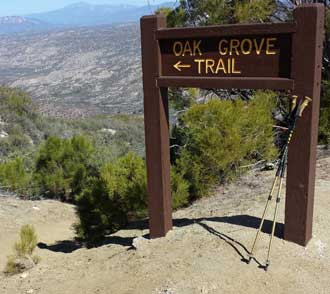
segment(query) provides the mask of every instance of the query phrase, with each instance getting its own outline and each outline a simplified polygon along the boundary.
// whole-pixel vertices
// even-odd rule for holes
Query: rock
[[[19,276],[24,279],[25,278],[28,276],[28,273],[24,272],[26,273],[23,273]]]
[[[112,129],[103,128],[101,131],[104,132],[112,134],[110,135],[115,135],[117,131]]]
[[[145,249],[147,244],[151,241],[143,237],[137,237],[133,239],[132,246],[134,249],[139,250]]]
[[[264,170],[274,170],[275,169],[275,165],[273,163],[269,162],[267,162],[264,167]]]
[[[1,132],[0,130],[0,138],[5,138],[9,136],[7,132],[6,134],[6,132],[2,130]]]
[[[156,289],[156,293],[159,294],[174,294],[174,293],[173,289],[169,288],[170,287],[166,287],[161,289]]]

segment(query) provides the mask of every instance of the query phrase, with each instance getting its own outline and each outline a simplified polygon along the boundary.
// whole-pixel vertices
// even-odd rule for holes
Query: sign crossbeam
[[[266,34],[264,35],[273,34],[289,34],[297,32],[297,27],[296,23],[264,23],[262,24],[235,24],[231,25],[211,26],[200,27],[170,28],[163,28],[159,29],[155,32],[155,36],[157,40],[171,39],[180,38],[195,38],[202,37],[206,38],[213,37],[236,36],[242,35],[246,35],[247,32],[252,35],[255,34]]]
[[[189,77],[169,76],[157,78],[157,87],[183,87],[202,88],[206,89],[211,88],[216,88],[229,89],[233,88],[240,89],[261,89],[284,90],[292,90],[294,87],[294,80],[290,79],[282,78],[244,78],[230,77],[226,78],[224,77],[220,78],[206,77]]]

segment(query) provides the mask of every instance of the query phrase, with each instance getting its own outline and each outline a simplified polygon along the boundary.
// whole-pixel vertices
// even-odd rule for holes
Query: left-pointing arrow
[[[182,71],[181,68],[189,68],[192,66],[188,64],[184,64],[180,61],[177,62],[177,63],[172,66],[178,70],[178,71]]]

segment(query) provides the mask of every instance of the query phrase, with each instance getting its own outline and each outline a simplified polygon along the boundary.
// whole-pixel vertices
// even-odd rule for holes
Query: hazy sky
[[[92,4],[120,4],[124,3],[127,4],[144,5],[148,4],[148,0],[88,0],[84,1],[74,0],[0,0],[0,16],[15,15],[21,15],[28,14],[36,12],[41,12],[61,8],[67,5],[79,2],[86,2]],[[166,2],[166,0],[162,1],[158,0],[149,0],[150,4],[156,4]]]

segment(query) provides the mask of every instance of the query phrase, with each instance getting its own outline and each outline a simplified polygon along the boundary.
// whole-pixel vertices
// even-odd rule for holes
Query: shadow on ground
[[[64,241],[59,241],[54,244],[49,245],[42,242],[37,243],[38,248],[42,249],[46,249],[54,252],[71,253],[76,250],[81,248],[85,246],[80,242],[73,240],[62,240]],[[104,241],[100,246],[115,244],[120,245],[127,247],[131,247],[134,237],[133,237],[108,236],[110,237],[106,237]]]
[[[247,215],[233,215],[235,216],[215,217],[210,217],[190,219],[188,218],[173,219],[173,225],[176,227],[181,227],[188,226],[194,224],[198,224],[204,221],[213,222],[226,223],[246,227],[251,228],[258,229],[261,221],[262,220],[258,217]],[[130,224],[123,230],[140,229],[138,230],[148,229],[148,220],[143,220],[139,221]],[[283,239],[284,233],[284,223],[276,223],[275,232],[275,236],[278,238]],[[265,220],[263,225],[262,232],[270,235],[272,228],[272,221],[268,220]]]
[[[257,217],[246,215],[237,215],[233,216],[201,218],[191,219],[187,218],[175,219],[173,221],[174,226],[179,227],[185,227],[194,224],[198,224],[210,233],[217,236],[231,246],[242,259],[242,261],[246,261],[244,254],[240,251],[242,250],[248,253],[248,251],[246,247],[226,234],[217,231],[208,224],[206,224],[202,221],[224,223],[257,229],[258,229],[261,220]],[[54,252],[71,253],[76,250],[82,248],[83,244],[73,240],[63,240],[50,245],[43,243],[38,243],[38,248],[49,250]],[[115,244],[131,248],[134,237],[108,236],[101,246]],[[125,228],[126,230],[139,229],[139,230],[148,229],[148,220],[143,220],[132,223]],[[276,223],[275,236],[282,239],[284,230],[284,224],[280,223]],[[262,230],[262,232],[269,234],[271,233],[272,226],[272,222],[268,220],[265,220]],[[143,237],[149,237],[147,234]]]

